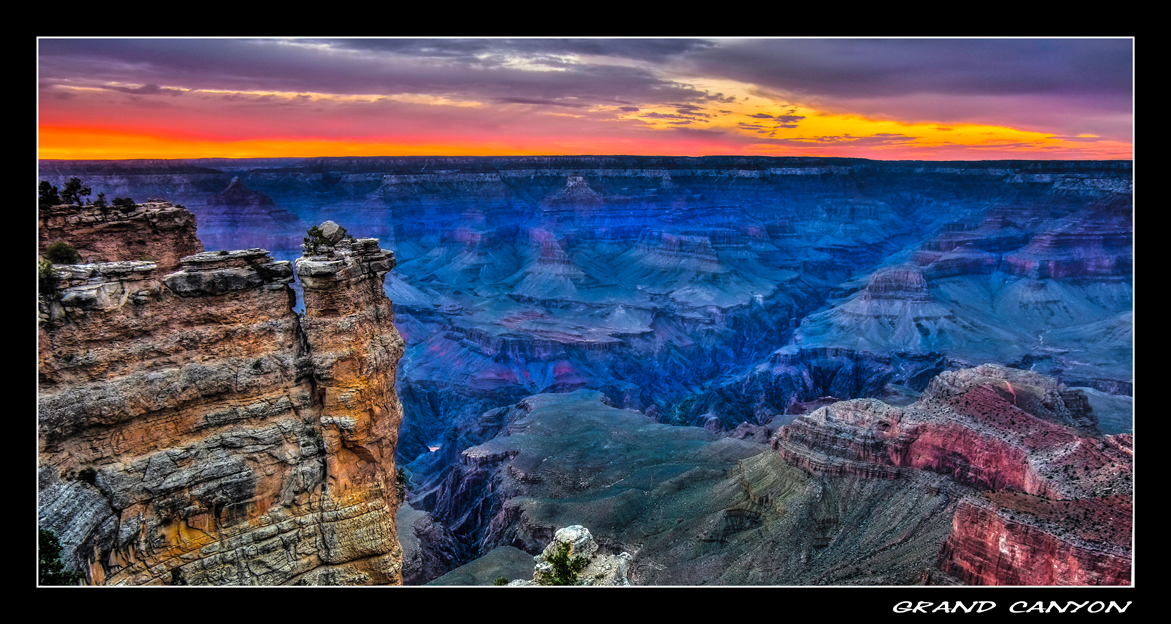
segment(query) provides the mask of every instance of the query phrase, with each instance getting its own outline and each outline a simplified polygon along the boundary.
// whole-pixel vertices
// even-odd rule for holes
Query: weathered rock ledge
[[[64,241],[73,246],[87,263],[126,261],[152,261],[167,269],[177,265],[180,258],[201,252],[205,249],[197,236],[195,218],[187,209],[158,200],[149,200],[127,213],[116,207],[102,209],[92,206],[60,205],[39,210],[39,248],[42,253],[53,243]]]
[[[401,584],[401,554],[394,521],[398,503],[393,452],[402,411],[394,391],[395,366],[403,350],[381,282],[395,261],[374,239],[361,239],[352,246],[340,245],[304,265],[323,262],[337,270],[306,283],[306,319],[294,314],[293,267],[260,249],[189,254],[173,263],[128,261],[56,267],[56,289],[41,294],[39,331],[39,524],[59,536],[66,566],[86,573],[90,584],[124,585],[163,584]],[[110,228],[94,233],[94,248],[114,249],[126,232]],[[185,209],[159,206],[158,214],[176,213],[195,224]],[[171,242],[166,246],[202,251],[198,241]],[[127,223],[149,230],[133,213]],[[135,232],[155,244],[149,231]],[[70,217],[53,213],[69,227]]]

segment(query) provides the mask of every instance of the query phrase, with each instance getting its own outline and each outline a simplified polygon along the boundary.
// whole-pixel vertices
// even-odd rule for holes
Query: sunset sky
[[[1133,146],[1133,39],[101,39],[43,39],[38,40],[39,158],[88,159],[398,155],[517,155],[550,154],[845,156],[887,160],[1132,159]]]

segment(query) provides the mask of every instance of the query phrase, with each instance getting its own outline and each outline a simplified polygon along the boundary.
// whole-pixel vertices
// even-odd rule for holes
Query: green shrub
[[[307,232],[307,236],[303,240],[303,251],[308,254],[315,254],[319,246],[329,246],[329,242],[323,233],[319,226],[311,226]]]
[[[53,263],[46,259],[42,259],[39,264],[38,277],[39,288],[42,295],[49,295],[55,293],[57,289],[57,276],[53,268]]]
[[[584,557],[570,557],[571,545],[566,542],[562,542],[557,547],[554,553],[547,560],[553,567],[552,575],[545,579],[544,584],[557,586],[566,585],[576,585],[578,581],[580,572],[585,568],[588,562]]]
[[[86,577],[83,573],[74,571],[66,571],[60,558],[61,548],[57,537],[51,532],[43,528],[39,528],[38,557],[39,585],[77,585],[85,581]]]
[[[87,467],[78,472],[78,479],[96,487],[96,478],[97,474],[95,469],[92,467]]]
[[[509,581],[506,577],[500,576],[493,580],[493,586],[506,586]]]
[[[45,259],[54,264],[78,264],[81,260],[81,255],[73,246],[64,241],[57,241],[48,247],[44,255]]]

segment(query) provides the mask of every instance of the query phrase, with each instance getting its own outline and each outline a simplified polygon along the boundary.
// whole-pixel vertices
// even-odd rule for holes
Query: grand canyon
[[[39,253],[67,242],[79,257],[42,268],[38,299],[38,524],[60,541],[62,565],[94,585],[485,585],[547,576],[552,543],[571,533],[592,555],[587,585],[1131,585],[1133,581],[1133,172],[1130,160],[883,161],[858,158],[735,156],[455,156],[39,161],[39,179],[62,189],[75,177],[94,192],[88,202],[43,202],[38,217]],[[97,192],[134,205],[93,206]]]

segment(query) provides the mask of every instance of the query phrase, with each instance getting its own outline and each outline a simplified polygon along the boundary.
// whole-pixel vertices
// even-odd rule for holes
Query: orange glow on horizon
[[[754,140],[751,134],[735,133],[725,137],[682,137],[660,130],[649,130],[637,138],[568,136],[564,137],[516,136],[505,142],[495,137],[476,137],[454,140],[451,136],[376,138],[361,141],[299,137],[234,140],[217,139],[214,135],[164,136],[141,131],[104,127],[40,126],[38,158],[45,160],[86,160],[309,157],[602,155],[700,156],[721,155],[837,157],[859,157],[879,160],[1132,159],[1133,144],[1103,140],[1093,144],[1073,143],[1045,135],[1004,128],[955,124],[946,132],[929,128],[935,124],[895,125],[891,122],[827,116],[785,144]],[[867,143],[867,138],[882,132],[903,134],[907,138],[889,145]],[[857,138],[823,143],[806,138],[832,134]]]

